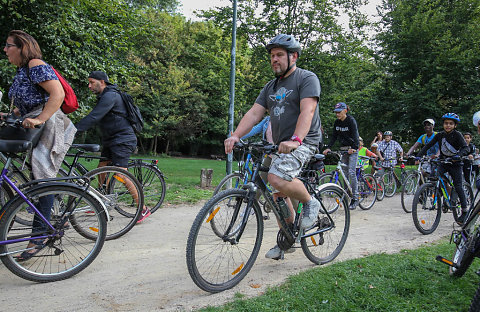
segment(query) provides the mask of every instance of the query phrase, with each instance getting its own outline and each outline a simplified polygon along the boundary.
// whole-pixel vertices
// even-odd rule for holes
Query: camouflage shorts
[[[310,161],[316,150],[316,146],[306,144],[302,144],[296,149],[292,152],[288,154],[282,154],[274,155],[270,168],[269,173],[276,175],[282,179],[287,181],[291,181],[299,175],[302,168],[304,164]]]

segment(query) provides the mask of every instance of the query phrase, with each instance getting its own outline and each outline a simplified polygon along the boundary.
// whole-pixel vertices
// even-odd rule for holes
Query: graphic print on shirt
[[[442,140],[441,148],[442,154],[444,154],[446,156],[453,156],[457,154],[458,152],[458,150],[457,150],[449,143],[447,141],[444,137]]]
[[[277,103],[273,110],[274,116],[278,117],[279,121],[281,117],[281,115],[285,112],[286,98],[294,91],[292,90],[288,90],[284,87],[280,87],[274,95],[269,96],[271,100],[276,102]]]

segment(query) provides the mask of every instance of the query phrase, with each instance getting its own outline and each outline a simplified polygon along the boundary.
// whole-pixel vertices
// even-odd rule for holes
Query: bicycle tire
[[[397,187],[397,185],[394,177],[393,176],[393,171],[388,171],[390,172],[385,173],[382,178],[384,183],[385,195],[387,197],[393,197],[395,194]]]
[[[435,184],[431,183],[425,183],[419,187],[414,197],[412,207],[412,216],[415,227],[421,233],[425,235],[433,233],[436,229],[440,221],[442,211],[441,207],[440,192],[436,188]]]
[[[410,174],[405,180],[401,193],[401,201],[402,209],[407,213],[411,213],[412,211],[413,198],[414,198],[416,191],[418,187],[419,178],[419,174],[420,173],[417,172]]]
[[[107,208],[109,216],[106,240],[110,240],[118,238],[124,235],[130,231],[139,219],[143,209],[144,203],[142,187],[140,183],[133,174],[125,170],[115,166],[100,167],[88,172],[85,176],[90,180],[90,187],[95,189]],[[106,184],[99,180],[101,175],[105,175]]]
[[[312,262],[318,265],[325,264],[334,260],[340,253],[344,246],[349,233],[350,217],[350,213],[348,199],[343,189],[337,185],[327,185],[319,188],[315,196],[320,202],[322,206],[321,211],[333,211],[330,216],[335,224],[331,224],[331,220],[324,214],[319,213],[319,217],[315,226],[311,229],[307,231],[301,239],[301,247],[306,257]],[[313,232],[317,232],[330,226],[332,227],[330,230],[313,235],[309,235]],[[337,206],[335,209],[329,206]]]
[[[320,186],[326,183],[333,183],[338,185],[341,187],[339,184],[339,181],[335,182],[334,175],[333,171],[328,173],[325,173],[321,174],[318,178],[319,186]]]
[[[381,178],[374,175],[375,179],[376,177],[377,185],[377,201],[381,201],[384,199],[385,195],[385,188],[383,180]]]
[[[7,254],[0,257],[5,266],[13,273],[22,278],[37,282],[51,282],[66,279],[78,273],[84,269],[96,258],[104,244],[107,228],[105,212],[99,202],[91,195],[83,189],[72,184],[62,183],[46,183],[31,188],[24,193],[31,202],[38,202],[38,197],[49,195],[61,196],[67,208],[66,213],[73,213],[69,216],[78,215],[76,227],[70,226],[68,222],[60,222],[52,223],[57,229],[58,234],[49,238],[46,242],[46,246],[30,259],[25,261],[17,261],[15,257],[25,250],[27,241],[0,246],[0,254]],[[5,241],[11,234],[17,237],[22,234],[27,237],[31,234],[33,228],[15,222],[16,215],[20,215],[24,218],[28,215],[33,221],[34,213],[28,213],[29,208],[26,203],[20,196],[15,196],[2,210],[3,216],[0,220],[0,241]],[[95,233],[93,240],[80,235],[77,230],[81,226]],[[92,212],[86,215],[85,208]]]
[[[462,214],[462,210],[460,200],[458,197],[454,188],[452,188],[452,193],[451,199],[454,195],[452,194],[455,194],[456,198],[455,200],[452,199],[453,203],[452,212],[454,219],[456,222],[460,222],[460,217]],[[462,186],[467,202],[467,208],[470,207],[473,200],[473,191],[470,185],[470,184],[465,181],[462,181]]]
[[[222,191],[233,188],[238,188],[242,186],[244,184],[245,176],[243,173],[239,172],[234,172],[224,177],[215,188],[213,194],[214,195]]]
[[[251,269],[258,255],[261,245],[263,234],[263,221],[261,209],[255,202],[253,207],[248,207],[247,191],[242,189],[229,189],[221,192],[211,198],[200,210],[193,223],[188,236],[186,251],[186,261],[189,274],[196,285],[207,292],[216,293],[229,289],[237,285]],[[220,237],[212,231],[209,221],[216,218],[216,226],[226,231],[231,220],[221,215],[230,211],[233,203],[239,211],[239,217],[242,211],[244,217],[247,208],[251,209],[248,218],[246,225],[240,240],[235,237],[240,228],[238,224],[240,217],[236,219],[233,228],[235,232],[228,238]]]
[[[377,192],[376,183],[376,179],[370,174],[363,174],[363,180],[358,182],[359,203],[359,207],[363,210],[367,210],[371,209],[374,204],[376,200]]]
[[[163,174],[158,167],[149,163],[141,162],[135,162],[128,167],[129,172],[133,173],[134,175],[140,183],[142,187],[144,195],[144,201],[145,205],[150,209],[151,213],[153,213],[159,209],[163,202],[165,198],[166,192],[166,183]]]
[[[469,312],[476,312],[480,311],[480,282],[479,285],[473,297],[470,305]]]

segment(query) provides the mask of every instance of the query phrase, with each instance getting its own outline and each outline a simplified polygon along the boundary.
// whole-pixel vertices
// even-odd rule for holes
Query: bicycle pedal
[[[437,261],[441,262],[450,266],[451,267],[458,268],[456,264],[453,262],[439,255],[436,258]]]

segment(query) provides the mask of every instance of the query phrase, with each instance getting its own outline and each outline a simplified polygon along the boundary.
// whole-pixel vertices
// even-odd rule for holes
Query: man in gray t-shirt
[[[296,63],[301,51],[300,45],[293,36],[281,34],[272,39],[266,48],[270,55],[271,66],[277,78],[266,84],[252,107],[243,117],[234,133],[224,141],[226,154],[232,152],[234,144],[262,119],[267,111],[270,115],[274,143],[278,145],[278,156],[273,158],[268,177],[268,181],[277,191],[274,195],[275,199],[280,198],[286,198],[290,211],[290,217],[285,220],[292,224],[295,213],[288,197],[295,199],[303,203],[304,211],[301,223],[302,229],[309,228],[317,222],[320,204],[315,198],[310,195],[301,181],[296,178],[299,174],[303,165],[310,160],[321,140],[320,121],[318,109],[318,102],[321,90],[319,81],[316,75],[308,71],[296,67]],[[280,259],[284,251],[276,246],[266,254],[266,258]]]

